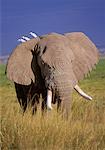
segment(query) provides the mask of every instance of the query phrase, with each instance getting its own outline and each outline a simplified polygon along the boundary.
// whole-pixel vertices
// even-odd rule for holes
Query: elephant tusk
[[[51,101],[52,103],[52,91],[51,90],[47,90],[47,108],[48,110],[52,110]]]
[[[27,41],[28,41],[30,40],[31,39],[25,36],[22,36],[23,39]]]
[[[74,88],[78,93],[86,99],[91,100],[92,100],[92,97],[88,96],[85,92],[84,94],[84,90],[83,92],[82,90],[77,84]]]

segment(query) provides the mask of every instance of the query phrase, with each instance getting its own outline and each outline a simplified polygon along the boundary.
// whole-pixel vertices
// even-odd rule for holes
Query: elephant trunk
[[[67,85],[67,87],[59,89],[59,96],[61,104],[60,108],[61,106],[61,109],[62,113],[63,111],[63,116],[67,118],[69,115],[70,109],[71,111],[71,106],[72,94],[72,90],[71,85],[69,88]]]
[[[70,110],[72,109],[70,109],[71,105],[72,94],[73,88],[73,84],[70,78],[70,75],[66,74],[62,74],[59,78],[56,77],[55,79],[57,87],[57,92],[58,90],[57,94],[58,92],[58,101],[60,101],[60,108],[63,113],[63,116],[67,118],[68,118]]]

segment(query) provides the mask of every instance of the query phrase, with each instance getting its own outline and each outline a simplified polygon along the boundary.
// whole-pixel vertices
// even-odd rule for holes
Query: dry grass
[[[29,110],[28,110],[24,116],[23,116],[19,105],[16,99],[15,91],[14,90],[14,86],[8,81],[6,79],[3,73],[5,68],[2,65],[1,73],[2,83],[1,81],[0,94],[1,98],[0,102],[1,110],[1,129],[0,133],[1,139],[1,145],[3,150],[104,150],[105,148],[105,60],[101,60],[98,66],[96,71],[93,71],[89,78],[86,79],[80,83],[82,88],[92,95],[93,95],[93,101],[86,101],[74,92],[71,113],[69,117],[68,121],[63,120],[61,116],[56,112],[56,106],[53,106],[54,108],[52,112],[47,112],[46,116],[43,119],[41,115],[40,106],[36,115],[32,117]]]

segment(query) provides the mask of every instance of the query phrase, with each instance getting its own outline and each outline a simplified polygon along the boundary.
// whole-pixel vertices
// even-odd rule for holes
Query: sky
[[[47,33],[54,32],[60,33],[62,34],[68,32],[83,32],[97,45],[105,45],[105,0],[0,0],[1,1],[0,16],[0,36],[0,54],[1,56],[10,54],[12,51],[19,43],[17,40],[19,38],[23,35],[29,36],[29,32],[32,31],[38,34],[38,35],[42,35]]]

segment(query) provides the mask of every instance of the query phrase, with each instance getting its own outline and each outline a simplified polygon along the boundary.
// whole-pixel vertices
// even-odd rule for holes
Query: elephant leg
[[[61,110],[61,99],[57,99],[57,112],[60,112]]]
[[[42,107],[41,105],[42,111],[42,116],[47,110],[47,90],[45,88],[42,93]]]
[[[52,103],[55,104],[57,100],[57,95],[55,90],[53,90],[52,93]]]
[[[32,111],[32,115],[34,115],[37,111],[37,106],[39,103],[40,94],[36,94],[34,98],[32,98],[31,103]]]
[[[15,83],[13,84],[15,84],[15,88],[18,101],[23,111],[23,114],[26,110],[27,106],[27,96],[24,92],[23,86],[19,84]],[[25,87],[24,86],[24,88],[25,88]]]
[[[26,111],[27,105],[27,98],[23,97],[22,98],[18,98],[18,101],[22,109],[23,113]]]
[[[36,100],[34,101],[33,101],[31,105],[33,106],[31,106],[32,108],[32,115],[36,114],[37,110],[37,104]]]
[[[56,89],[53,95],[53,104],[57,103],[57,112],[60,112],[61,108],[61,100],[59,94],[59,93]]]
[[[27,107],[27,98],[23,98],[25,99],[22,99],[22,103],[24,103],[22,105],[23,113],[26,111]]]
[[[40,94],[39,89],[38,91],[38,87],[36,87],[33,83],[30,87],[29,92],[28,90],[27,100],[28,104],[32,111],[32,115],[34,115],[37,111],[37,106],[39,102]]]

